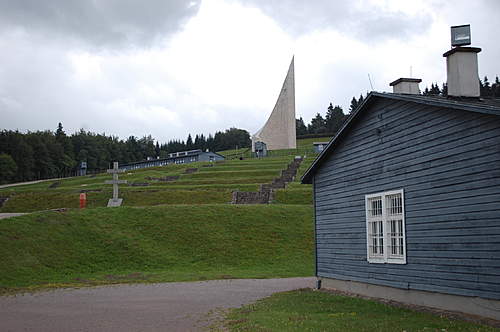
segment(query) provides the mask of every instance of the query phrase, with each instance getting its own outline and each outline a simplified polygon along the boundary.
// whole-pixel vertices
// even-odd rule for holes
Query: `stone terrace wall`
[[[302,162],[302,158],[295,158],[287,167],[287,169],[281,171],[280,177],[276,178],[269,184],[261,184],[259,192],[248,192],[234,191],[232,194],[232,204],[268,204],[274,200],[274,189],[281,189],[285,188],[287,183],[293,181],[296,175],[301,162]]]

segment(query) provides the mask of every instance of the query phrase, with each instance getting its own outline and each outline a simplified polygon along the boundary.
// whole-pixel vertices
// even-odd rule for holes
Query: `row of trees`
[[[186,141],[171,141],[165,144],[160,144],[149,135],[139,139],[131,136],[125,140],[121,140],[117,137],[94,133],[81,130],[69,136],[64,131],[60,122],[56,131],[41,131],[24,133],[6,130],[0,131],[0,183],[4,183],[60,177],[74,175],[82,161],[86,161],[88,172],[94,172],[108,168],[112,161],[126,163],[143,160],[149,157],[166,157],[168,153],[192,149],[207,149],[215,151],[239,147],[250,147],[250,134],[245,130],[233,128],[206,137],[202,134],[196,135],[194,141],[190,134]]]
[[[143,160],[149,157],[165,157],[170,153],[186,150],[197,149],[216,151],[238,148],[250,147],[251,142],[249,133],[245,130],[233,128],[207,136],[199,133],[193,137],[190,133],[186,140],[174,140],[161,144],[150,136],[139,138],[131,136],[125,140],[121,140],[117,137],[89,132],[82,130],[69,136],[64,131],[61,122],[55,132],[49,131],[42,131],[23,133],[5,130],[0,131],[0,183],[60,177],[75,174],[80,162],[85,161],[90,172],[102,170],[108,168],[111,162],[117,160],[121,163],[126,163]],[[318,112],[307,126],[302,118],[296,119],[296,130],[297,136],[313,135],[334,135],[340,128],[347,117],[341,106],[330,103],[324,117]],[[480,82],[481,97],[500,97],[500,79],[496,77],[494,83],[490,83],[486,76]],[[447,84],[440,85],[432,83],[431,88],[425,87],[423,95],[438,96],[447,96]],[[364,100],[363,94],[358,98],[353,97],[349,109],[349,113],[356,109]]]
[[[333,106],[330,102],[324,117],[318,112],[308,125],[305,124],[302,118],[296,119],[296,135],[299,137],[309,135],[325,134],[330,135],[334,135],[340,128],[348,116],[343,110],[341,106],[337,105]],[[349,109],[349,113],[356,109],[364,100],[363,94],[359,98],[353,97]]]
[[[157,142],[156,149],[156,156],[165,157],[167,153],[197,149],[215,151],[220,151],[238,148],[247,148],[251,146],[251,140],[248,131],[235,128],[231,128],[223,132],[216,132],[215,135],[209,135],[206,137],[202,134],[194,136],[194,140],[190,133],[185,141],[172,140],[165,144],[159,145]]]
[[[486,75],[483,80],[479,79],[480,91],[480,96],[486,98],[496,97],[500,97],[500,81],[497,75],[496,79],[495,77],[495,82],[491,84],[489,81]],[[422,94],[430,96],[447,96],[448,94],[447,86],[444,82],[441,87],[436,83],[432,83],[430,90],[427,86]]]
[[[299,137],[309,135],[324,134],[333,135],[338,131],[348,115],[344,114],[342,107],[330,103],[328,108],[324,117],[318,112],[308,125],[305,124],[302,118],[296,119],[296,135]],[[497,75],[495,79],[494,83],[490,83],[486,75],[483,80],[479,79],[481,97],[489,98],[490,97],[500,97],[500,81]],[[447,86],[444,82],[441,87],[436,83],[432,83],[430,89],[427,86],[421,94],[429,96],[447,96]],[[359,98],[353,97],[349,109],[349,113],[356,109],[364,100],[363,94]]]

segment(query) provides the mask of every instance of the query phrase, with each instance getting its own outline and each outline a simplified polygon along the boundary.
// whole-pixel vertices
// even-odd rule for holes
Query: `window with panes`
[[[405,220],[404,215],[404,200],[403,189],[368,195],[365,195],[366,211],[367,249],[367,258],[369,263],[388,263],[405,264],[406,262]]]

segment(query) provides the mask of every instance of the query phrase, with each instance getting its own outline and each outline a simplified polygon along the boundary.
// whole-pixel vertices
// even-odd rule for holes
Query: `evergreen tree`
[[[361,94],[358,100],[358,106],[362,104],[364,102],[364,98],[362,94]]]
[[[448,96],[447,85],[448,84],[444,83],[443,82],[441,92],[441,96],[446,97]]]
[[[359,104],[358,100],[354,97],[353,97],[351,101],[350,107],[349,108],[349,112],[352,112],[357,109],[357,108]]]
[[[500,97],[500,81],[498,77],[496,75],[495,82],[492,86],[492,95],[495,97]]]
[[[296,119],[296,135],[299,136],[307,134],[307,128],[301,116],[300,119]]]
[[[189,150],[193,149],[193,141],[191,135],[192,134],[188,134],[188,136],[186,142],[186,148]]]
[[[326,123],[322,116],[318,112],[317,115],[312,119],[310,124],[308,127],[308,133],[311,134],[320,134],[325,133],[327,132]]]
[[[195,149],[201,149],[200,144],[200,136],[197,134],[196,133],[193,145],[194,150]]]
[[[432,83],[431,85],[431,89],[429,90],[428,95],[435,96],[437,96],[441,94],[441,92],[437,83],[436,84]]]
[[[331,102],[327,110],[326,116],[325,118],[326,132],[334,134],[335,133],[339,130],[343,123],[346,117],[341,107],[337,105],[334,108]]]
[[[156,142],[155,151],[156,155],[154,156],[159,157],[160,155],[161,150],[158,142],[158,141]]]
[[[17,166],[14,160],[10,155],[5,153],[1,153],[0,156],[0,184],[7,183],[11,182],[10,181],[14,180],[17,172]]]
[[[34,154],[33,149],[25,140],[23,136],[19,132],[16,146],[15,151],[12,152],[11,155],[15,162],[18,168],[16,179],[18,181],[28,181],[33,179],[34,173]]]
[[[63,127],[61,122],[58,123],[58,128],[56,130],[55,136],[58,141],[63,137],[66,136],[65,131],[64,133]]]
[[[492,96],[492,89],[488,80],[487,76],[485,76],[483,81],[481,85],[480,83],[480,95],[483,97],[488,97]]]

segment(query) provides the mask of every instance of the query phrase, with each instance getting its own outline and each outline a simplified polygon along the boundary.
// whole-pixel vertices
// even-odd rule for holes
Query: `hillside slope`
[[[83,285],[118,282],[199,280],[225,278],[255,278],[297,276],[304,276],[313,274],[313,247],[312,207],[303,205],[290,206],[278,205],[166,205],[157,207],[137,208],[125,207],[43,212],[2,220],[0,224],[0,251],[2,255],[0,267],[0,293],[20,288],[47,287],[66,285]]]
[[[125,282],[142,282],[228,278],[254,278],[313,275],[313,247],[312,197],[311,186],[298,183],[300,176],[314,160],[314,154],[310,154],[301,164],[296,179],[285,188],[277,191],[273,203],[268,205],[230,205],[232,191],[258,191],[261,184],[269,183],[280,174],[300,151],[278,150],[275,157],[234,159],[215,163],[196,163],[135,170],[119,175],[129,183],[120,187],[120,197],[124,198],[123,207],[110,209],[104,208],[112,194],[112,187],[103,183],[112,177],[107,174],[92,175],[0,189],[0,197],[8,198],[0,212],[25,212],[42,211],[20,217],[0,220],[0,290],[5,293],[20,289]],[[87,209],[78,210],[80,192],[87,192]]]

